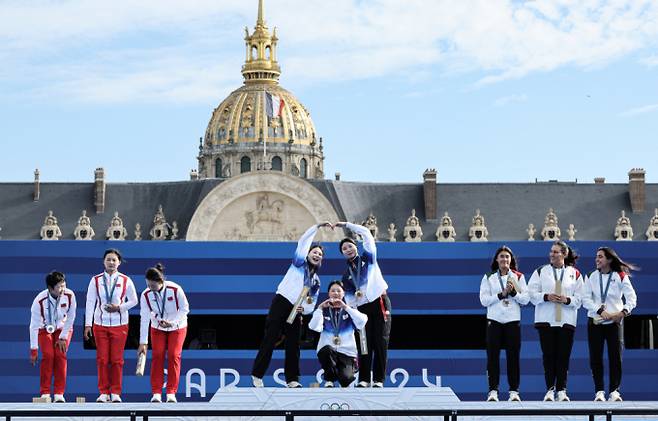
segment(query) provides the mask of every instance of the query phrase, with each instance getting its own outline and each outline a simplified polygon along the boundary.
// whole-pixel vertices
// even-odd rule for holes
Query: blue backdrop
[[[132,277],[139,293],[146,287],[143,278],[145,268],[159,262],[164,263],[168,277],[182,285],[188,296],[192,314],[265,314],[277,284],[289,265],[295,243],[196,242],[0,241],[0,286],[3,296],[0,306],[0,357],[3,361],[0,401],[26,401],[38,393],[38,368],[29,365],[29,309],[34,296],[44,288],[44,274],[52,270],[65,271],[69,286],[76,294],[78,305],[75,330],[69,353],[67,396],[86,396],[88,400],[97,397],[95,351],[82,349],[82,331],[86,289],[91,275],[102,272],[102,252],[109,247],[119,247],[126,260],[119,270]],[[395,315],[452,314],[482,315],[486,313],[479,303],[478,293],[481,277],[488,269],[492,254],[502,243],[378,243],[380,265],[388,284],[393,307],[393,336],[395,332]],[[402,367],[410,376],[407,386],[422,386],[421,371],[426,368],[431,380],[441,375],[443,385],[451,387],[462,400],[482,400],[487,392],[485,350],[392,350],[389,357],[389,371]],[[179,396],[181,400],[208,400],[219,386],[220,368],[233,368],[241,374],[240,386],[248,386],[250,368],[256,350],[184,350]],[[615,248],[623,258],[640,266],[642,270],[633,276],[639,304],[633,314],[658,315],[658,242],[572,242],[582,256],[577,265],[585,274],[593,269],[595,249],[603,244]],[[623,397],[628,400],[658,400],[658,350],[624,350]],[[538,336],[532,326],[534,308],[530,304],[522,310],[521,392],[524,399],[540,399],[545,391]],[[585,311],[581,308],[569,375],[569,392],[573,399],[592,399],[593,394],[586,342]],[[527,279],[535,268],[548,262],[549,242],[509,242]],[[151,394],[148,377],[134,377],[135,350],[127,350],[124,380],[124,400],[143,401]],[[339,277],[345,266],[335,243],[326,244],[326,257],[321,273],[322,282]],[[205,373],[205,397],[196,389],[185,399],[185,373],[196,367]],[[313,350],[303,350],[301,366],[304,384],[312,383],[319,367]],[[270,371],[282,367],[282,351],[276,351]],[[418,332],[419,335],[443,335],[441,325],[432,332]],[[505,369],[502,363],[501,388],[506,391]],[[230,336],[232,326],[217,326]],[[275,385],[269,374],[265,385]],[[136,306],[130,314],[139,314]]]

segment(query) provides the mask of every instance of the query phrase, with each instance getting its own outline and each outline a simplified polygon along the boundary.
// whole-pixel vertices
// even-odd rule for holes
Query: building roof
[[[331,203],[339,217],[352,222],[363,222],[371,212],[377,218],[380,240],[387,240],[387,225],[392,222],[397,226],[397,241],[403,241],[402,232],[407,219],[414,208],[423,229],[423,241],[436,241],[435,232],[441,218],[446,210],[452,219],[458,241],[469,241],[468,232],[477,208],[485,219],[490,241],[525,240],[529,222],[535,225],[538,240],[549,208],[555,209],[563,239],[570,223],[578,230],[576,240],[611,240],[621,211],[625,210],[634,228],[634,240],[646,240],[645,231],[658,205],[658,184],[645,184],[646,199],[645,212],[632,214],[628,184],[527,183],[521,184],[483,183],[479,184],[437,184],[437,220],[426,220],[422,183],[373,183],[326,180],[308,180],[309,184],[320,191]],[[223,181],[218,179],[162,183],[106,183],[105,213],[95,213],[93,183],[40,183],[40,200],[33,201],[34,183],[0,183],[0,236],[4,239],[39,239],[39,233],[45,217],[51,209],[58,221],[64,239],[73,239],[73,233],[82,210],[86,210],[96,234],[95,240],[105,239],[105,232],[115,211],[119,213],[129,234],[127,239],[133,239],[135,224],[141,223],[142,239],[149,239],[148,233],[153,224],[154,215],[160,204],[169,223],[176,221],[179,229],[178,238],[185,238],[188,225],[199,203],[213,188]]]

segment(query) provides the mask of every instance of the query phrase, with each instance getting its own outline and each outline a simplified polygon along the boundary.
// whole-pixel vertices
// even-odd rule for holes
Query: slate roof
[[[424,241],[436,241],[435,232],[443,212],[448,211],[456,230],[458,241],[468,241],[468,231],[476,209],[480,209],[489,232],[489,240],[526,240],[528,223],[534,223],[538,240],[548,208],[553,208],[557,215],[564,239],[569,223],[576,225],[578,240],[612,240],[614,228],[621,210],[626,210],[634,230],[634,240],[645,240],[645,232],[654,209],[658,207],[658,184],[646,184],[646,212],[632,214],[627,184],[528,183],[522,184],[481,183],[477,184],[437,184],[438,220],[428,221],[424,216],[423,183],[372,183],[326,180],[308,180],[309,184],[320,191],[331,203],[339,217],[354,222],[363,222],[371,211],[377,217],[381,240],[387,239],[387,227],[390,222],[397,224],[397,241],[403,241],[402,232],[413,207],[421,221]],[[203,198],[223,180],[208,179],[204,180],[161,183],[106,183],[106,208],[104,214],[96,214],[94,204],[94,183],[40,183],[40,201],[32,201],[33,183],[0,183],[0,236],[4,239],[39,239],[39,231],[49,210],[53,210],[63,234],[62,239],[73,239],[73,232],[82,210],[86,209],[96,233],[95,239],[105,239],[105,232],[115,211],[119,212],[129,233],[128,239],[133,239],[135,222],[141,224],[142,238],[147,239],[157,207],[161,204],[168,222],[178,221],[180,239],[185,237],[188,225],[195,210]]]

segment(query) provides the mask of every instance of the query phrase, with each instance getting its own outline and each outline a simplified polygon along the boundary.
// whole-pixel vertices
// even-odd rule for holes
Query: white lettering
[[[237,370],[229,368],[220,368],[220,388],[236,387],[240,380],[240,375]],[[226,385],[226,375],[231,375],[234,377],[232,383]]]
[[[397,387],[401,388],[405,387],[409,380],[409,375],[407,371],[403,369],[399,368],[395,368],[397,369],[392,370],[390,374],[390,378],[392,383],[394,384],[398,383],[396,378],[398,374],[402,374],[402,379],[399,386]]]
[[[191,393],[192,389],[196,390],[200,393],[200,397],[206,397],[206,378],[205,373],[202,369],[194,368],[187,371],[186,376],[186,396],[187,398],[191,397]],[[192,377],[195,373],[199,375],[199,383],[192,383]]]
[[[422,380],[424,385],[428,387],[441,387],[441,376],[435,376],[435,383],[431,383],[428,378],[428,371],[425,367],[422,370]]]

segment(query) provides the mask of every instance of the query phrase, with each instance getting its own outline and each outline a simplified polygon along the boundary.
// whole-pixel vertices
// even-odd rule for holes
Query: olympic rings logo
[[[326,410],[324,411],[330,410],[334,411],[345,410],[349,410],[350,408],[349,404],[345,402],[341,403],[336,402],[330,403],[325,402],[325,403],[321,403],[320,410]]]

